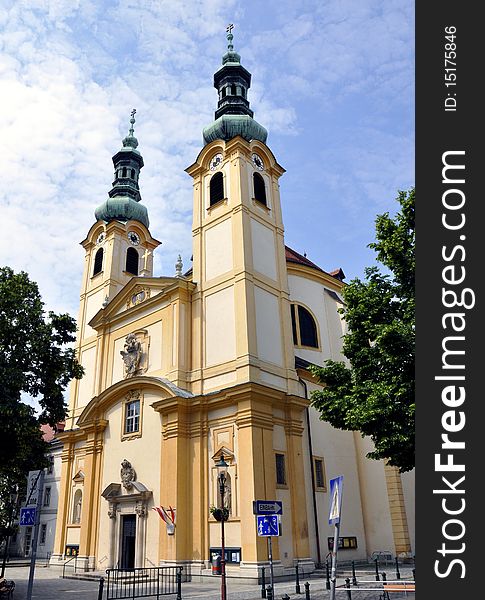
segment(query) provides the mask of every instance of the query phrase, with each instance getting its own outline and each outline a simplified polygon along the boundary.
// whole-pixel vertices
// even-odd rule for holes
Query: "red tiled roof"
[[[317,270],[321,272],[326,273],[337,279],[341,281],[345,278],[345,275],[341,268],[332,271],[328,273],[322,269],[317,265],[304,256],[292,249],[287,246],[285,246],[286,261],[304,265]]]

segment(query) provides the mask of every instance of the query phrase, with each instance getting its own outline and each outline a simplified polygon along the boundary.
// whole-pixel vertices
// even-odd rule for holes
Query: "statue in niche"
[[[142,349],[141,344],[134,333],[129,333],[125,339],[124,350],[120,351],[124,362],[125,378],[129,378],[134,376],[138,373],[142,354]]]
[[[130,490],[134,487],[132,482],[136,479],[136,474],[134,469],[131,464],[127,459],[124,459],[121,464],[121,468],[120,472],[121,480],[122,484],[125,489]]]

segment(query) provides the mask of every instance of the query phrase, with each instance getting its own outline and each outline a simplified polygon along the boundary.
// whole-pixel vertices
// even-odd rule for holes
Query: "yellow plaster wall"
[[[148,489],[153,491],[153,495],[148,504],[149,509],[146,519],[146,550],[147,566],[158,563],[158,543],[160,523],[160,516],[150,508],[160,504],[160,478],[160,458],[161,434],[160,416],[149,405],[160,398],[156,394],[145,390],[143,394],[142,437],[121,441],[123,416],[122,405],[123,397],[106,411],[105,416],[109,423],[104,436],[104,444],[101,492],[111,483],[121,483],[120,475],[121,463],[125,458],[130,461],[136,472],[137,480],[144,484]],[[108,502],[103,498],[99,498],[99,538],[97,556],[101,558],[109,553],[109,531]]]
[[[208,366],[220,364],[234,359],[236,355],[235,319],[234,308],[234,289],[232,285],[205,297],[205,365]],[[224,339],[224,343],[220,342]]]
[[[403,473],[401,475],[402,487],[403,491],[406,516],[407,514],[408,529],[412,552],[415,553],[415,529],[414,525],[415,521],[415,504],[414,500],[415,494],[415,470],[413,469],[412,471]]]
[[[86,300],[86,310],[85,325],[83,333],[83,337],[85,338],[96,335],[96,331],[89,326],[88,323],[97,312],[102,308],[102,304],[104,300],[104,291],[105,290],[101,289],[96,292],[88,296]]]
[[[256,328],[258,356],[262,359],[280,366],[283,364],[282,349],[280,313],[278,297],[255,285],[254,289],[256,313]]]
[[[205,280],[211,280],[218,276],[225,274],[233,269],[232,223],[230,218],[229,218],[205,230]]]
[[[366,527],[367,550],[369,555],[374,551],[387,551],[394,552],[394,544],[390,511],[387,490],[383,461],[376,461],[365,458],[366,454],[374,448],[370,439],[361,437],[359,433],[354,435],[359,463],[359,479],[361,491],[363,511]]]
[[[93,396],[94,394],[94,387],[96,363],[96,345],[83,350],[80,357],[81,361],[80,361],[85,370],[83,378],[79,381],[78,386],[77,407],[81,407],[86,406]]]
[[[277,280],[277,273],[275,247],[275,238],[273,230],[252,217],[251,219],[251,231],[252,245],[253,265],[255,270],[273,280]]]

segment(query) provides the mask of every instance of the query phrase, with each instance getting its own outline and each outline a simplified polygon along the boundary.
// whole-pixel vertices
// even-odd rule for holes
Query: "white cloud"
[[[192,180],[183,171],[196,157],[202,145],[201,130],[212,120],[217,98],[211,80],[225,49],[224,32],[227,21],[236,22],[235,45],[254,78],[249,98],[257,120],[269,130],[270,140],[295,164],[285,165],[308,175],[308,184],[321,181],[341,201],[348,218],[356,218],[364,208],[359,193],[379,199],[387,196],[389,186],[399,186],[399,170],[408,172],[413,153],[408,137],[389,162],[382,161],[383,155],[399,146],[399,134],[381,134],[396,123],[391,107],[398,113],[412,93],[411,2],[307,2],[282,5],[270,19],[256,17],[260,4],[196,0],[184,3],[165,0],[82,0],[7,0],[0,14],[0,85],[3,149],[0,171],[3,234],[0,239],[1,263],[27,271],[39,283],[47,308],[77,314],[83,254],[79,244],[92,224],[95,208],[105,200],[112,181],[112,158],[127,131],[130,109],[138,108],[135,130],[146,165],[141,174],[142,199],[148,208],[153,236],[164,242],[154,258],[157,273],[173,273],[177,254],[182,253],[186,269],[190,267],[191,241]],[[329,107],[360,95],[375,107],[367,122],[361,117],[354,132],[345,134],[329,149],[322,137],[324,163],[332,166],[323,180],[317,152],[308,152],[308,164],[297,163],[291,151],[305,147],[311,132],[303,126],[311,106],[319,120]],[[357,155],[366,157],[360,169],[351,170]],[[373,161],[382,164],[380,175],[373,172]],[[354,149],[351,138],[361,136]]]

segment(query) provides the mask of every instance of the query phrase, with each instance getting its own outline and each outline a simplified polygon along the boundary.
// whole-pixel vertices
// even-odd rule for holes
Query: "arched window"
[[[237,91],[236,93],[236,86],[237,85],[233,84],[231,86],[231,95],[236,95]]]
[[[127,177],[127,168],[125,167],[123,167],[122,172],[122,177],[125,178]]]
[[[126,266],[125,271],[133,275],[138,275],[139,257],[138,253],[135,249],[130,247],[127,251],[126,258]]]
[[[102,271],[103,259],[103,252],[104,254],[103,248],[99,248],[96,253],[95,256],[93,274],[93,277]]]
[[[81,519],[82,499],[82,491],[78,488],[75,493],[74,498],[72,510],[72,524],[79,524]]]
[[[292,327],[294,344],[298,346],[304,346],[314,348],[319,348],[318,342],[317,325],[312,315],[307,309],[300,305],[292,304],[291,309]]]
[[[221,171],[213,175],[210,181],[210,206],[212,206],[218,202],[224,199],[224,190],[223,175]]]
[[[134,179],[135,179],[135,170],[133,169],[131,169],[131,178]]]
[[[265,186],[265,183],[263,178],[260,174],[255,172],[253,175],[254,199],[267,206]]]
[[[241,94],[245,99],[246,95],[246,91],[244,87],[241,87]]]

